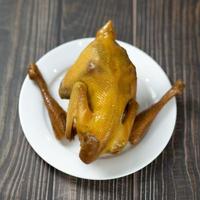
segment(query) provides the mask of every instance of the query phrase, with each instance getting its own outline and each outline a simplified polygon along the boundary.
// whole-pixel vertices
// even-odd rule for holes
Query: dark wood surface
[[[132,199],[136,200],[147,199],[167,200],[176,199],[185,200],[200,199],[200,0],[101,0],[97,1],[89,0],[0,0],[0,199],[65,199],[69,200],[80,199],[110,199],[117,200]],[[21,128],[18,113],[18,101],[20,89],[26,74],[28,63],[36,61],[46,52],[62,43],[78,38],[94,36],[96,30],[108,19],[112,19],[116,27],[118,39],[131,43],[148,53],[162,66],[172,82],[178,79],[183,79],[186,84],[186,89],[183,95],[177,99],[178,113],[176,127],[172,138],[163,152],[157,159],[142,170],[136,173],[120,179],[105,181],[92,181],[84,180],[64,174],[48,165],[35,153],[26,140]]]

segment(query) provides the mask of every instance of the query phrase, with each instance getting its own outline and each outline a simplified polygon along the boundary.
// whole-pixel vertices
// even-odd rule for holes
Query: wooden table
[[[164,199],[168,200],[175,199],[188,200],[193,199],[200,200],[200,0],[101,0],[97,1],[91,0],[0,0],[0,199],[65,199],[69,200],[80,199],[110,199],[117,200],[132,199],[136,200],[141,199]],[[108,19],[112,19],[117,29],[117,38],[130,43],[140,48],[152,56],[162,67],[172,82],[178,79],[183,79],[187,85],[183,96],[177,98],[178,112],[176,127],[172,138],[163,152],[157,159],[142,170],[136,173],[123,178],[107,181],[92,181],[84,180],[64,174],[45,163],[33,150],[28,143],[22,131],[18,115],[18,101],[20,89],[27,72],[27,66],[30,62],[34,62],[49,50],[65,42],[79,38],[94,36],[96,30]]]

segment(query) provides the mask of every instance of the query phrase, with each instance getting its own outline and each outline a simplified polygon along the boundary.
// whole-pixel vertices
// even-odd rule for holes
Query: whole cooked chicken
[[[65,136],[70,140],[73,136],[73,128],[74,126],[81,142],[80,157],[85,163],[89,163],[96,159],[100,154],[107,153],[115,153],[120,151],[128,142],[131,130],[136,114],[137,109],[136,96],[136,73],[134,65],[131,62],[126,52],[115,40],[115,34],[111,20],[97,32],[95,40],[89,44],[88,48],[85,48],[75,63],[67,72],[60,86],[59,93],[62,98],[70,98],[67,117]]]
[[[48,89],[47,85],[35,63],[30,65],[28,71],[29,76],[39,87],[49,114],[51,122],[56,138],[60,140],[64,138],[71,140],[77,134],[80,141],[80,159],[86,163],[90,163],[95,160],[101,155],[107,153],[115,153],[119,152],[124,148],[128,141],[135,146],[144,136],[153,121],[159,112],[171,98],[182,93],[185,84],[179,80],[172,86],[160,100],[136,116],[138,105],[136,101],[137,77],[135,67],[131,62],[126,52],[115,40],[115,33],[113,29],[112,22],[109,21],[97,32],[95,40],[88,45],[83,51],[75,63],[70,67],[60,85],[59,92],[61,98],[70,99],[67,114],[59,105],[51,95]]]

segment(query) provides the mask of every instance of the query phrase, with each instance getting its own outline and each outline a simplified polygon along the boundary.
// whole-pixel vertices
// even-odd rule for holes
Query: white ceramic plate
[[[37,154],[53,167],[65,173],[81,178],[97,180],[102,180],[118,178],[135,172],[143,168],[155,159],[163,150],[167,144],[172,134],[175,125],[177,108],[175,99],[171,100],[157,116],[150,129],[141,142],[135,147],[129,145],[123,152],[118,155],[100,158],[96,161],[88,165],[83,163],[79,158],[79,142],[77,138],[73,142],[63,141],[58,141],[54,136],[46,109],[38,87],[27,77],[26,77],[21,90],[19,101],[19,114],[22,127],[25,135],[28,141]],[[126,49],[131,60],[136,66],[138,81],[137,98],[141,111],[158,100],[170,87],[171,85],[166,75],[159,65],[150,57],[142,51],[135,47],[124,42],[118,41],[120,45]],[[63,76],[67,69],[72,65],[79,55],[82,50],[91,42],[92,38],[85,38],[72,41],[55,48],[42,57],[37,63],[48,85],[49,89],[53,96],[66,111],[68,101],[59,99],[58,88]]]

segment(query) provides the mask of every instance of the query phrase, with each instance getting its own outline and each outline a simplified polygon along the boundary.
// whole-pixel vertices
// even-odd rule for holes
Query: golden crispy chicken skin
[[[51,122],[56,138],[60,140],[65,137],[70,140],[77,134],[79,138],[81,147],[80,152],[80,157],[83,162],[90,163],[96,159],[101,155],[105,153],[116,153],[122,150],[129,140],[131,144],[136,145],[144,136],[155,118],[159,112],[172,97],[182,94],[185,84],[179,79],[164,95],[160,100],[136,116],[137,109],[136,94],[136,73],[135,68],[129,59],[126,51],[115,42],[115,33],[112,26],[112,22],[110,21],[97,32],[96,39],[88,45],[81,54],[75,63],[66,74],[60,85],[59,92],[61,98],[70,98],[70,100],[67,114],[59,105],[51,95],[49,91],[46,83],[36,64],[31,64],[28,71],[29,77],[38,85],[48,111]]]
[[[109,21],[97,32],[95,40],[88,45],[83,51],[75,63],[67,72],[60,85],[59,92],[61,98],[70,98],[69,106],[68,108],[65,134],[68,139],[72,139],[74,135],[73,127],[75,127],[79,138],[81,147],[80,152],[80,157],[83,162],[89,163],[98,158],[98,156],[104,153],[117,153],[127,144],[136,114],[137,108],[137,104],[135,100],[136,96],[136,73],[134,65],[131,62],[125,50],[116,43],[115,38],[115,33],[112,26],[112,22]]]

